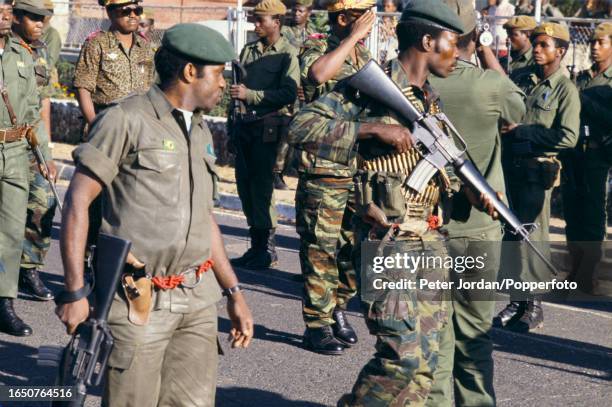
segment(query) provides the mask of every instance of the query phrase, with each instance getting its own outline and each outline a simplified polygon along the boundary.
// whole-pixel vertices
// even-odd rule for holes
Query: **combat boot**
[[[274,189],[281,190],[288,190],[290,189],[284,180],[282,174],[276,173],[274,175]]]
[[[19,278],[19,288],[39,300],[44,301],[54,300],[54,295],[45,285],[40,278],[39,271],[35,268],[21,268]]]
[[[257,231],[258,239],[261,239],[261,245],[257,244],[255,254],[241,267],[252,270],[265,269],[276,266],[278,263],[278,257],[276,252],[275,233],[275,228],[270,229],[260,229]]]
[[[308,349],[314,352],[326,355],[341,355],[344,351],[344,346],[340,341],[336,339],[332,330],[331,326],[325,326],[318,328],[307,328],[304,334],[304,346]]]
[[[13,306],[13,298],[0,297],[0,331],[14,336],[28,336],[32,334],[32,328],[17,316]]]
[[[527,301],[511,301],[493,320],[493,326],[495,327],[502,328],[506,327],[511,323],[521,318],[524,313],[526,309]]]
[[[353,328],[349,323],[342,309],[336,308],[333,312],[332,316],[335,322],[332,326],[333,333],[336,339],[346,346],[349,347],[356,344],[358,340],[356,333]]]
[[[544,320],[543,316],[543,312],[540,299],[533,299],[528,301],[527,303],[526,309],[521,318],[508,325],[508,329],[514,332],[518,332],[525,333],[531,330],[542,328]]]
[[[254,257],[257,251],[257,245],[261,246],[261,240],[257,234],[257,229],[253,228],[249,228],[249,233],[251,240],[251,247],[241,256],[236,258],[230,259],[230,263],[235,267],[242,267],[250,260]]]

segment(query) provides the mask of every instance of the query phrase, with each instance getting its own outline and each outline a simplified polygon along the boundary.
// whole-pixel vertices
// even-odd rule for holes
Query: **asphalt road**
[[[321,356],[305,350],[300,343],[304,327],[301,318],[298,248],[298,239],[292,226],[280,225],[278,232],[280,263],[277,269],[266,271],[237,271],[256,322],[255,339],[248,350],[232,350],[225,341],[229,327],[223,301],[219,304],[220,314],[219,328],[226,355],[220,358],[217,398],[217,406],[333,406],[342,394],[349,391],[361,367],[373,354],[374,339],[368,334],[356,301],[350,304],[349,320],[358,331],[360,343],[340,357]],[[513,334],[498,330],[492,332],[495,344],[495,387],[499,406],[577,406],[606,407],[612,405],[612,305],[600,304],[545,304],[545,328],[530,334]],[[53,381],[53,370],[36,366],[37,347],[48,344],[66,344],[68,337],[54,314],[52,303],[28,301],[26,295],[16,302],[17,312],[34,328],[34,334],[26,338],[15,338],[0,333],[0,385],[50,385]],[[230,258],[247,249],[246,223],[243,217],[219,212],[217,218],[222,230]],[[61,263],[59,255],[56,224],[53,243],[43,278],[56,293],[61,289]],[[100,389],[94,389],[94,395],[88,398],[87,406],[99,406]],[[14,405],[32,406],[45,404],[22,403]],[[0,401],[0,406],[11,405]]]

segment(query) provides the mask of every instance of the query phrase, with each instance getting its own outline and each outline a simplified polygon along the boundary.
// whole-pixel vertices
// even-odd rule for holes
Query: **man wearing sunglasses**
[[[90,35],[84,44],[76,67],[74,85],[77,90],[77,97],[84,119],[90,127],[97,113],[104,109],[111,103],[134,92],[145,92],[152,83],[154,77],[153,58],[153,52],[148,41],[136,34],[139,27],[140,17],[143,13],[143,8],[139,6],[137,0],[105,0],[105,5],[111,25],[108,31],[101,31]]]
[[[25,238],[23,244],[20,272],[20,288],[32,295],[39,300],[47,301],[53,299],[53,294],[40,279],[39,271],[44,265],[44,260],[50,247],[52,224],[56,206],[55,199],[51,191],[43,169],[39,167],[34,155],[30,152],[29,192]],[[45,17],[52,14],[45,6],[43,0],[18,0],[14,6],[14,20],[12,26],[13,33],[28,47],[34,61],[34,71],[39,95],[41,108],[44,101],[48,102],[48,86],[50,81],[51,71],[50,60],[47,46],[41,39],[43,31]],[[43,155],[49,167],[49,179],[54,180],[56,176],[56,167],[52,160],[49,144],[49,136],[46,125],[41,121],[37,127],[37,135]],[[39,116],[42,120],[42,108]]]

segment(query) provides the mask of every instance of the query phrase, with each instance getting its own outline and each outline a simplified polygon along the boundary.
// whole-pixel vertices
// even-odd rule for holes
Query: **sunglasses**
[[[136,16],[140,16],[142,15],[144,11],[143,7],[139,6],[137,7],[125,7],[117,9],[117,15],[121,17],[129,17],[133,12]]]

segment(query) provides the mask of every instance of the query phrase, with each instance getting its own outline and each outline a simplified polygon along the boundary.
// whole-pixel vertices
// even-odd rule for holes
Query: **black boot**
[[[279,173],[275,173],[274,176],[274,189],[281,190],[288,190],[290,189],[283,179],[283,175]]]
[[[511,324],[507,325],[509,329],[515,332],[520,332],[525,333],[531,330],[542,328],[544,320],[543,316],[543,312],[541,304],[541,300],[537,299],[528,300],[527,303],[526,309],[521,318]]]
[[[258,239],[261,239],[261,245],[258,245],[254,254],[246,263],[243,267],[252,270],[265,269],[276,266],[278,263],[278,257],[275,248],[276,248],[275,237],[275,228],[270,229],[260,229],[257,231]]]
[[[44,284],[40,278],[39,271],[35,268],[20,268],[19,284],[19,288],[25,292],[42,301],[54,300],[54,295]]]
[[[527,301],[511,301],[493,320],[493,326],[500,328],[506,327],[510,324],[522,317],[526,309]]]
[[[341,309],[337,308],[333,311],[332,317],[336,323],[332,327],[333,333],[336,339],[348,347],[355,345],[358,341],[357,335],[353,328],[349,323],[344,313]]]
[[[304,334],[304,344],[306,348],[314,352],[326,355],[341,355],[344,351],[344,347],[342,343],[335,338],[331,326],[325,326],[318,328],[307,328]]]
[[[261,248],[260,238],[257,234],[257,229],[249,228],[249,233],[251,240],[251,247],[241,256],[236,258],[230,259],[230,263],[235,267],[242,267],[256,254],[258,244]]]
[[[13,307],[13,298],[0,297],[0,331],[14,336],[28,336],[32,334],[32,328],[23,322],[17,315]]]

